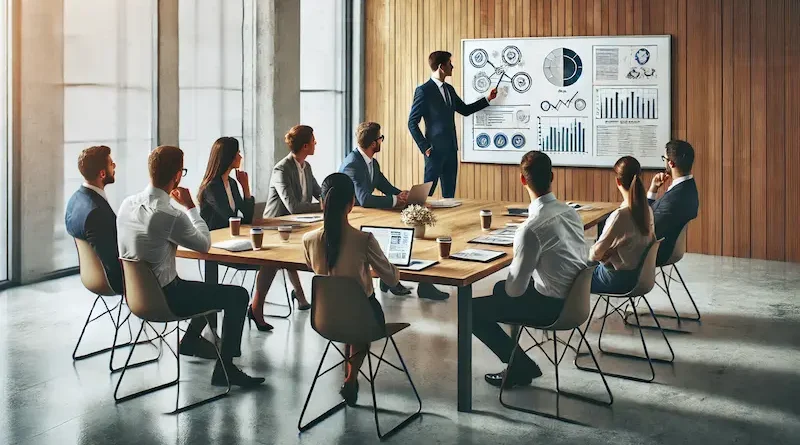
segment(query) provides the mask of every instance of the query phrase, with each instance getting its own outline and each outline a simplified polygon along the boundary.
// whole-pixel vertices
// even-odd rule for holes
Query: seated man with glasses
[[[688,142],[680,140],[672,140],[666,144],[666,156],[661,155],[666,164],[665,172],[659,173],[653,178],[648,193],[648,200],[653,211],[656,239],[665,238],[659,249],[657,260],[658,265],[665,264],[674,249],[678,237],[684,226],[697,217],[699,208],[699,199],[697,185],[691,173],[694,159],[694,149]],[[661,186],[671,178],[672,183],[661,198],[657,200],[657,194]]]
[[[243,287],[182,280],[176,271],[176,249],[180,246],[200,252],[208,252],[211,246],[210,232],[199,212],[188,189],[178,186],[188,171],[183,167],[184,157],[182,150],[173,146],[161,146],[149,153],[148,164],[151,184],[143,191],[127,198],[121,204],[117,221],[119,251],[121,257],[148,263],[163,290],[168,308],[177,316],[187,316],[211,310],[223,310],[221,361],[217,362],[212,378],[212,385],[226,386],[225,372],[230,379],[230,384],[245,387],[260,385],[265,379],[248,376],[233,364],[233,358],[241,355],[240,345],[246,310],[249,300],[249,293]],[[201,356],[203,341],[200,334],[206,323],[204,316],[192,319],[180,344],[180,354]],[[170,197],[186,209],[182,212],[171,205]]]
[[[366,208],[388,209],[395,208],[403,209],[406,205],[408,191],[401,191],[391,184],[381,171],[379,162],[373,157],[381,151],[381,146],[385,137],[380,134],[381,126],[374,122],[363,122],[357,127],[356,136],[358,147],[347,156],[339,170],[350,178],[355,187],[357,204]],[[381,191],[385,196],[372,195],[375,189]]]

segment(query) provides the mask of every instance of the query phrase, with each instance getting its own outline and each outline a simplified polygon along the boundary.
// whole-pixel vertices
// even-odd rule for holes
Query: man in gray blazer
[[[274,166],[272,173],[269,192],[263,217],[272,218],[294,214],[321,212],[320,202],[312,202],[312,198],[320,199],[320,187],[313,174],[310,164],[306,161],[307,157],[314,154],[316,142],[311,127],[299,125],[291,129],[286,136],[286,142],[292,152]]]

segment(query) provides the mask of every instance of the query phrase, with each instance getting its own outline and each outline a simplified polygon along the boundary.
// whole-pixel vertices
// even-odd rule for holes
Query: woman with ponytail
[[[393,287],[399,283],[399,271],[385,256],[379,244],[371,233],[363,232],[351,226],[347,218],[355,204],[355,191],[353,183],[347,175],[340,173],[333,173],[325,179],[321,187],[322,206],[324,214],[324,225],[320,229],[307,233],[303,238],[306,262],[316,275],[324,275],[351,277],[358,281],[368,296],[376,317],[380,322],[384,322],[384,315],[380,305],[375,298],[370,266],[382,281]],[[357,400],[358,390],[358,374],[369,345],[347,345],[351,355],[344,383],[341,388],[340,393],[349,406],[354,406]]]
[[[617,161],[614,167],[616,175],[616,183],[623,199],[622,205],[609,216],[602,234],[590,250],[589,260],[603,262],[596,269],[592,279],[591,292],[600,294],[609,293],[615,294],[629,292],[637,283],[639,272],[638,268],[645,250],[654,238],[653,214],[648,202],[641,176],[642,172],[639,162],[631,156],[624,156]]]

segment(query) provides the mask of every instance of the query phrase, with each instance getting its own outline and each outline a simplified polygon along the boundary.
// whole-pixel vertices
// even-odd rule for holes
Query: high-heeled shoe
[[[252,310],[252,306],[248,305],[247,309],[248,325],[254,323],[259,331],[264,332],[268,332],[273,330],[273,326],[265,321],[263,319],[259,321],[254,315]]]
[[[301,311],[309,310],[312,306],[308,303],[306,304],[297,306],[297,309]],[[293,302],[294,303],[298,302],[295,290],[291,290],[291,298]]]

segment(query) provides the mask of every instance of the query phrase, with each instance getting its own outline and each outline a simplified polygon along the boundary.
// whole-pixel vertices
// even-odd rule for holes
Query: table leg
[[[472,412],[472,340],[472,285],[461,287],[458,288],[458,336],[457,340],[458,344],[457,349],[458,353],[457,364],[458,368],[457,377],[457,409],[461,412]]]
[[[218,263],[215,261],[210,261],[206,260],[204,263],[204,279],[205,283],[210,284],[217,284],[219,279],[218,268]],[[218,321],[217,319],[218,315],[213,317],[209,317],[209,328],[219,333],[217,329]]]

